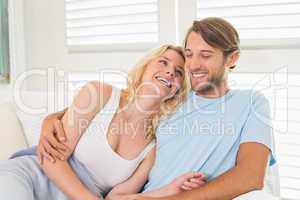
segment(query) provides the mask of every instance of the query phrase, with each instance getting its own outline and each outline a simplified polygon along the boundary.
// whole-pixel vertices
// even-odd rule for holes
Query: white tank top
[[[124,181],[130,177],[137,168],[138,166],[155,144],[154,139],[134,160],[128,160],[123,158],[113,150],[107,140],[107,132],[111,121],[114,115],[118,108],[120,99],[120,95],[121,91],[113,87],[111,96],[106,104],[99,113],[96,114],[96,115],[82,136],[77,145],[74,152],[74,156],[85,166],[90,173],[96,184],[101,193],[105,194],[116,185]]]

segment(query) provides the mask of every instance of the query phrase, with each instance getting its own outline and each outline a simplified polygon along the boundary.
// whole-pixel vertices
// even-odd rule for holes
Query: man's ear
[[[238,60],[240,55],[239,51],[236,51],[232,52],[232,53],[228,55],[226,63],[226,67],[230,69],[231,67],[236,65],[236,63]]]

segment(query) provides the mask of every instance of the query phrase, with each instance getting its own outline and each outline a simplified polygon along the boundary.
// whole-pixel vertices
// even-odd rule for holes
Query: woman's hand
[[[123,195],[119,194],[115,194],[113,195],[107,195],[105,199],[106,200],[139,200],[139,199],[143,197],[138,194],[121,194]]]
[[[62,160],[66,159],[68,148],[64,143],[66,139],[65,133],[60,119],[62,114],[64,113],[54,113],[54,114],[47,116],[44,120],[42,126],[39,143],[37,149],[38,160],[42,165],[45,158],[51,162],[55,162],[57,158],[58,159]]]
[[[166,188],[168,195],[171,195],[179,193],[183,191],[186,191],[201,187],[202,186],[206,183],[206,177],[203,173],[199,172],[190,172],[185,174],[184,174],[174,179],[171,183],[166,186]]]

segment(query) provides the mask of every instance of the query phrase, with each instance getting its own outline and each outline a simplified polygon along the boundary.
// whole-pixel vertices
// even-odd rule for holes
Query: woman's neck
[[[126,116],[127,120],[134,121],[139,121],[144,120],[146,121],[151,119],[153,115],[155,115],[159,111],[161,99],[144,96],[140,95],[136,95],[131,102],[126,102],[125,105],[124,109],[122,109],[123,114]]]

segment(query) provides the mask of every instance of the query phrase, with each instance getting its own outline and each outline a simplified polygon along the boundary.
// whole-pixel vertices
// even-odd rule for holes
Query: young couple
[[[140,200],[193,200],[232,199],[248,192],[263,189],[266,166],[276,163],[273,152],[269,105],[265,97],[260,93],[247,90],[231,90],[228,86],[227,73],[234,68],[240,54],[238,33],[231,24],[220,18],[207,18],[200,21],[195,21],[187,33],[183,49],[168,44],[150,52],[129,74],[127,89],[119,90],[109,85],[95,81],[87,83],[80,91],[69,108],[62,112],[52,114],[44,120],[40,142],[37,149],[37,156],[27,151],[18,154],[12,159],[0,163],[0,196],[6,199],[60,199],[75,199]]]

